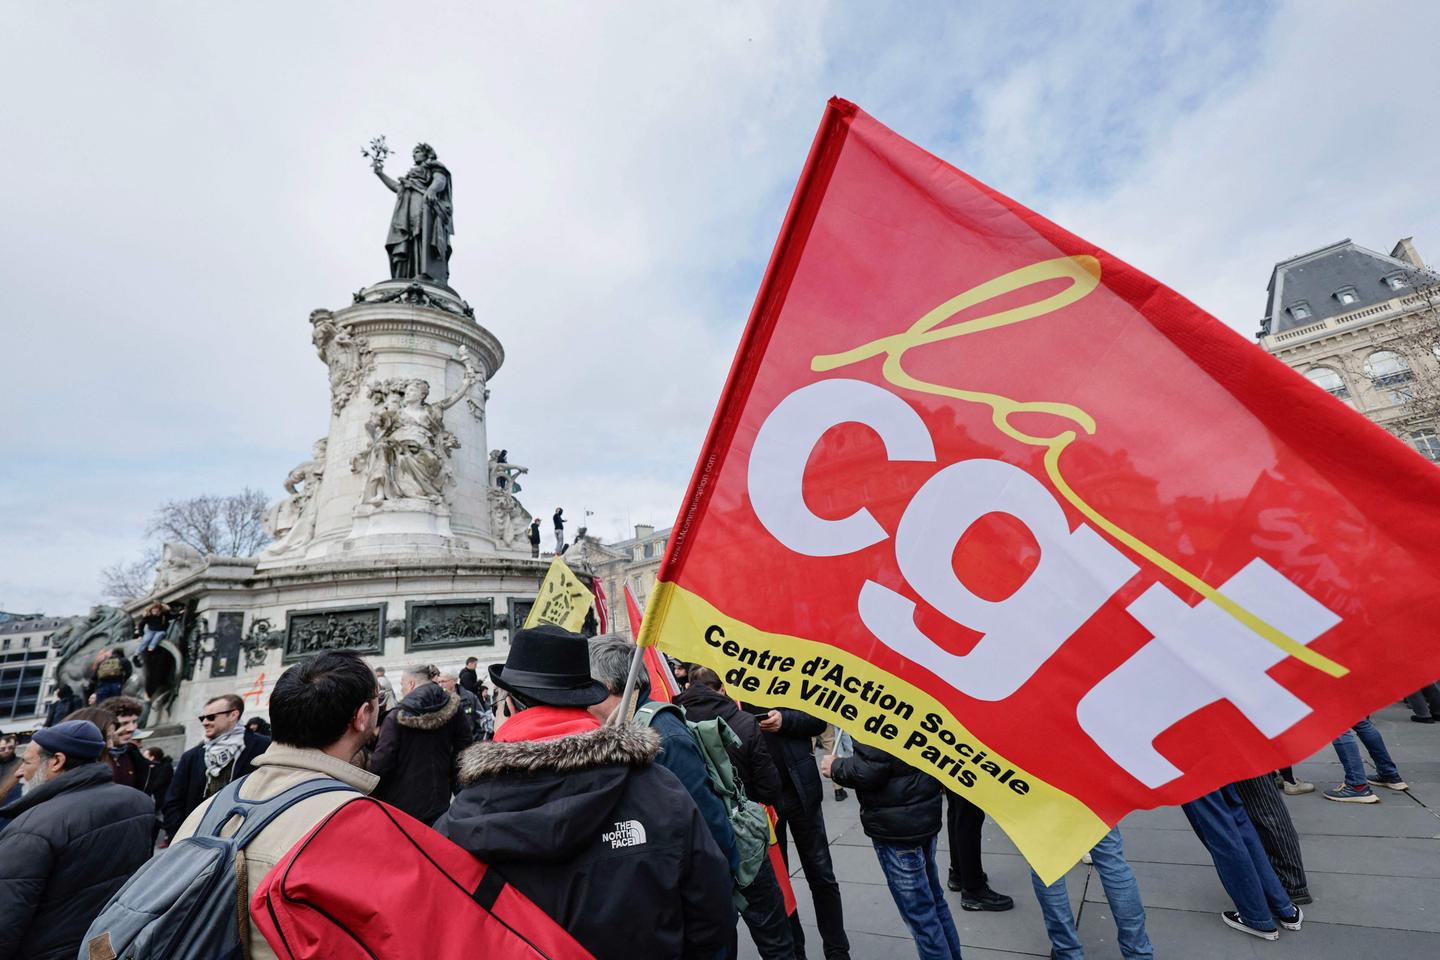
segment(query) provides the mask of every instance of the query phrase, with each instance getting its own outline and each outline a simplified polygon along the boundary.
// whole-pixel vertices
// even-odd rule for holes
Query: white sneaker
[[[1226,911],[1221,914],[1222,920],[1228,926],[1261,939],[1269,941],[1277,941],[1280,935],[1278,930],[1264,931],[1250,926],[1244,923],[1236,911]]]
[[[1289,931],[1300,931],[1304,917],[1302,909],[1296,904],[1296,914],[1293,921],[1287,921],[1279,919],[1280,926]]]
[[[1309,793],[1315,791],[1315,786],[1312,782],[1302,781],[1298,781],[1295,783],[1281,782],[1282,790],[1285,795],[1292,796],[1300,795]]]

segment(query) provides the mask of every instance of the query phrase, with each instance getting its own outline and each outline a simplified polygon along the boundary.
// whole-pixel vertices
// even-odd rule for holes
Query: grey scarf
[[[244,748],[244,728],[237,724],[225,733],[213,739],[204,742],[204,755],[207,777],[213,779],[219,775],[234,762]]]

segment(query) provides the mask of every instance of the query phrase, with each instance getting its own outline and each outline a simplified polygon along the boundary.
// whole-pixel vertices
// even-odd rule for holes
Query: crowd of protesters
[[[543,625],[516,633],[505,662],[488,668],[493,697],[473,656],[455,676],[418,663],[401,671],[398,687],[352,652],[322,652],[286,669],[272,690],[268,717],[241,722],[246,703],[233,693],[212,698],[197,717],[205,736],[175,760],[135,742],[146,704],[116,692],[87,707],[66,687],[22,752],[13,736],[0,735],[0,957],[69,959],[112,934],[96,929],[122,899],[145,901],[152,860],[193,837],[235,838],[248,822],[231,810],[299,796],[245,837],[243,881],[252,902],[273,869],[330,814],[363,794],[390,805],[485,863],[593,957],[734,958],[741,923],[765,960],[806,957],[805,924],[813,922],[826,960],[847,958],[850,950],[821,800],[826,777],[842,801],[853,791],[884,878],[921,958],[960,958],[961,946],[945,888],[958,892],[963,911],[1011,910],[1013,899],[990,888],[979,858],[983,812],[927,774],[800,711],[738,702],[704,665],[674,664],[681,689],[671,705],[651,701],[643,670],[630,716],[618,718],[635,651],[617,634],[589,639]],[[1242,933],[1269,940],[1301,928],[1309,892],[1298,838],[1282,797],[1314,790],[1287,770],[1233,784],[1182,806],[1236,907],[1220,920]],[[1138,886],[1116,828],[1090,851],[1126,958],[1153,957]],[[1366,720],[1334,742],[1348,781],[1323,794],[1339,802],[1373,802],[1375,788],[1407,789],[1377,730]],[[1056,958],[1083,957],[1064,879],[1048,886],[1034,875],[1033,887]],[[785,891],[793,862],[809,887],[813,918],[787,908]],[[356,850],[352,868],[364,875],[399,851]],[[247,957],[277,956],[268,938],[250,932],[240,942]],[[779,876],[766,851],[770,825],[787,870]],[[948,870],[942,872],[936,843],[943,829],[950,840]],[[1365,776],[1356,741],[1368,748],[1378,773]],[[752,814],[763,817],[758,849]],[[144,865],[126,894],[116,893]]]

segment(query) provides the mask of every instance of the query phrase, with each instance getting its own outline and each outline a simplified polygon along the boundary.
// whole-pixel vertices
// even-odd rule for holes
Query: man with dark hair
[[[16,753],[17,739],[13,733],[0,733],[0,807],[19,797],[19,783],[21,759]],[[5,827],[5,821],[0,819],[0,831]],[[12,791],[16,796],[11,796]]]
[[[109,738],[104,758],[112,770],[115,782],[153,795],[151,779],[152,766],[133,741],[145,705],[135,699],[124,695],[110,698],[99,704],[100,708],[108,710],[115,716],[116,728]]]
[[[181,755],[163,805],[163,817],[166,832],[174,837],[182,822],[204,801],[230,782],[251,772],[255,760],[270,746],[270,738],[249,732],[239,725],[245,702],[236,694],[225,694],[208,701],[199,717],[204,733],[204,740]]]
[[[381,780],[374,797],[398,808],[425,823],[431,824],[449,807],[455,778],[455,760],[460,751],[474,742],[469,721],[462,712],[460,698],[443,690],[432,678],[440,674],[430,665],[413,665],[405,669],[400,682],[402,698],[395,709],[386,714],[368,767]]]
[[[477,673],[478,658],[471,656],[466,659],[464,667],[459,673],[458,678],[459,686],[479,698],[479,679]]]
[[[71,960],[79,954],[81,941],[92,920],[127,879],[152,853],[153,802],[140,792],[114,783],[108,765],[98,762],[106,747],[106,739],[92,721],[70,720],[37,731],[26,750],[22,768],[24,795],[0,809],[0,818],[14,818],[0,835],[0,957],[34,960]]]
[[[355,790],[321,793],[293,804],[260,832],[244,850],[249,888],[245,902],[249,903],[266,875],[316,824],[347,802],[373,790],[379,778],[348,762],[372,736],[379,707],[379,693],[373,672],[358,655],[348,651],[317,653],[288,668],[274,685],[269,706],[274,743],[254,763],[255,771],[239,788],[240,800],[265,801],[307,781],[330,778],[351,786]],[[191,813],[173,840],[177,841],[195,833],[212,801],[207,800]],[[264,938],[255,933],[249,938],[247,958],[268,960],[276,956]],[[235,820],[221,828],[221,835],[230,836],[240,824]]]
[[[630,960],[635,957],[714,960],[734,937],[733,882],[728,868],[693,800],[673,774],[653,762],[661,746],[656,731],[615,723],[603,725],[587,710],[608,697],[607,687],[591,678],[587,646],[581,636],[550,625],[516,631],[505,665],[490,667],[500,721],[494,741],[473,745],[460,759],[462,790],[435,828],[486,863],[563,927],[598,960]]]

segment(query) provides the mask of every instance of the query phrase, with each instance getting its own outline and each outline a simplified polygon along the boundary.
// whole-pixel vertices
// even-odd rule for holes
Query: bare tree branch
[[[139,559],[129,563],[121,561],[101,570],[101,589],[104,597],[120,605],[148,594],[154,577],[154,569],[160,558],[160,551],[150,546]]]

